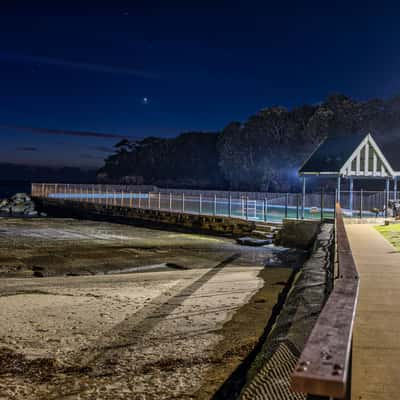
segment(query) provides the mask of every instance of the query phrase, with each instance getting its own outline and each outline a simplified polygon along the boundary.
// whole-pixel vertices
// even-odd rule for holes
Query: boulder
[[[11,213],[20,214],[25,212],[25,204],[17,203],[13,203],[10,208],[11,208]]]
[[[37,216],[38,212],[35,209],[35,205],[32,200],[27,194],[23,193],[17,193],[9,199],[0,200],[0,212],[20,215],[33,216]]]
[[[31,217],[33,216],[37,216],[38,214],[38,212],[34,210],[30,211],[26,212],[25,210],[24,214]]]
[[[267,245],[272,244],[273,241],[270,239],[261,239],[250,237],[241,237],[243,238],[239,238],[236,240],[238,244],[243,245],[250,246],[254,246],[254,247]]]
[[[0,200],[0,209],[8,207],[9,201],[6,199],[2,199],[4,200]]]

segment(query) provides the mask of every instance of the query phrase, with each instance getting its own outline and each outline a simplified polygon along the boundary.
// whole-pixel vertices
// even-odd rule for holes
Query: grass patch
[[[375,229],[385,237],[396,249],[400,251],[400,224],[393,224],[389,225],[381,226],[376,226]]]

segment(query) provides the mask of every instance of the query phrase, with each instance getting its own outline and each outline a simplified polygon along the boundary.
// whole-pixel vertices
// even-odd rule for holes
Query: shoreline
[[[100,222],[40,218],[36,219],[0,220],[0,257],[20,262],[20,270],[0,279],[0,315],[8,324],[0,329],[1,348],[0,365],[15,365],[17,369],[0,370],[0,393],[8,393],[10,398],[37,399],[49,395],[57,397],[77,390],[82,398],[90,398],[95,390],[103,398],[121,398],[141,399],[145,393],[148,399],[171,398],[187,398],[188,394],[204,399],[215,391],[250,352],[261,336],[284,285],[293,272],[288,266],[264,267],[266,261],[278,254],[274,248],[255,248],[238,245],[231,239],[147,229]],[[161,261],[170,267],[152,271],[116,274],[103,272],[120,269],[123,260],[131,266],[146,263],[156,265]],[[99,275],[65,276],[65,271],[100,270],[104,271]],[[33,277],[29,266],[42,267],[46,277]]]

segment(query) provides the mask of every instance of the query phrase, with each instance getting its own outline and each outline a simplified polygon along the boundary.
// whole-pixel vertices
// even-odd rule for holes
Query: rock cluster
[[[12,215],[15,214],[27,216],[37,216],[38,212],[35,209],[35,205],[31,198],[27,194],[23,193],[17,193],[9,199],[0,200],[0,213],[8,213]]]

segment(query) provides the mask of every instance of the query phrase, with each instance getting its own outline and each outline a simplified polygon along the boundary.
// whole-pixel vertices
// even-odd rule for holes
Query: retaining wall
[[[240,400],[264,399],[291,400],[305,399],[306,395],[292,392],[290,386],[292,372],[320,313],[331,290],[333,281],[334,247],[334,224],[322,224],[318,229],[317,235],[313,245],[310,257],[295,276],[294,281],[282,309],[251,367],[248,372],[247,377],[248,383],[241,392]]]
[[[287,247],[309,250],[314,243],[320,229],[321,222],[317,220],[316,221],[310,220],[304,220],[284,219],[282,227],[276,239],[276,244],[281,245]]]
[[[34,197],[35,203],[39,211],[45,211],[49,216],[60,217],[71,217],[85,219],[91,219],[150,227],[192,232],[206,233],[219,235],[236,237],[249,235],[255,228],[255,223],[251,221],[247,221],[239,219],[220,216],[202,215],[138,208],[134,208],[79,202],[68,200],[53,199]]]

